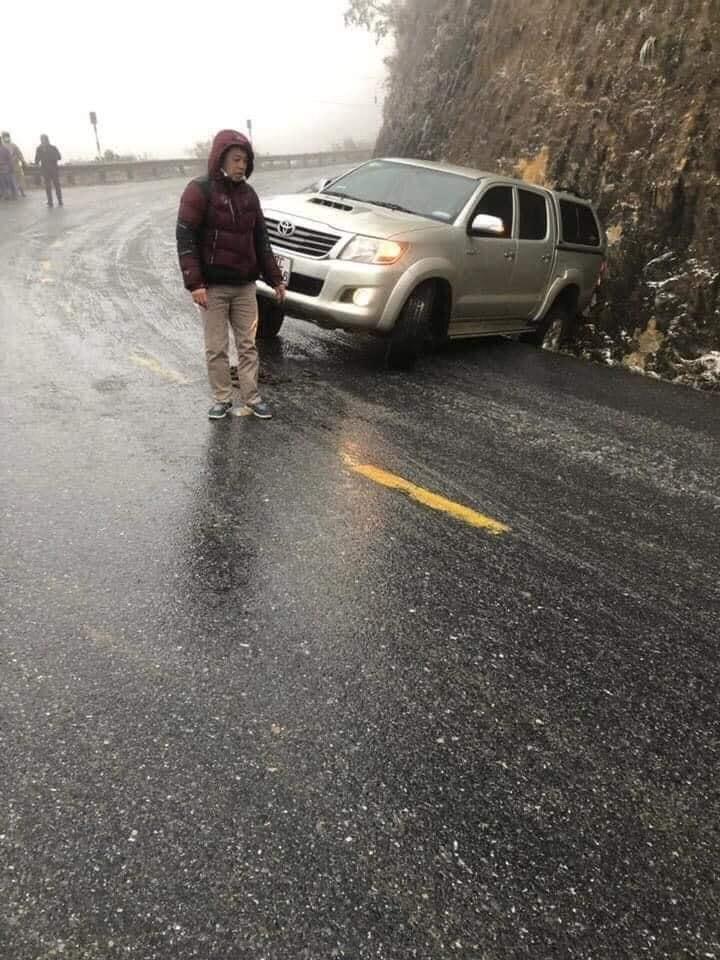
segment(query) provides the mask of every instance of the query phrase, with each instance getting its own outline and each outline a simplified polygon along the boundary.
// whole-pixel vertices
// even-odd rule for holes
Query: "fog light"
[[[371,303],[373,295],[373,290],[370,288],[357,288],[352,295],[352,302],[359,307],[367,307]]]

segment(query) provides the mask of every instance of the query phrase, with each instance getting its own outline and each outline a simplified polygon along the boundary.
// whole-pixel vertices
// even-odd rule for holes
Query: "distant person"
[[[5,144],[0,141],[0,199],[5,200],[12,200],[17,199],[17,191],[13,171],[13,160],[11,152]]]
[[[177,221],[177,249],[185,286],[203,314],[206,361],[214,402],[207,415],[214,420],[224,418],[232,408],[232,383],[228,354],[230,326],[236,343],[238,356],[238,390],[244,405],[239,414],[250,413],[267,420],[273,413],[258,391],[259,362],[255,341],[258,318],[255,282],[260,275],[274,288],[278,303],[285,299],[285,287],[270,245],[259,199],[247,182],[253,171],[255,154],[248,138],[233,130],[222,130],[214,139],[208,162],[208,176],[191,181],[182,194]]]
[[[12,141],[10,133],[6,131],[1,134],[2,144],[10,151],[12,160],[15,185],[17,191],[21,197],[25,198],[25,163],[23,155],[21,151]]]
[[[62,157],[57,147],[51,144],[47,135],[43,134],[41,138],[41,142],[36,151],[35,162],[40,166],[46,192],[48,207],[53,207],[53,196],[52,189],[54,186],[58,206],[63,206],[62,188],[60,184],[58,167]]]

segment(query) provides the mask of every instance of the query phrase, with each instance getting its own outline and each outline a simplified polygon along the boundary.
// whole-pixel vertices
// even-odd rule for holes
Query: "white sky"
[[[342,19],[348,0],[225,0],[191,3],[186,0],[39,0],[27,7],[10,0],[3,4],[2,98],[0,102],[0,123],[31,160],[41,133],[47,133],[66,159],[92,158],[97,153],[88,111],[96,110],[101,149],[157,156],[183,156],[196,140],[206,139],[224,126],[245,130],[246,120],[252,117],[255,148],[264,153],[323,149],[346,137],[373,141],[381,121],[387,46],[378,46],[366,31],[346,28]]]

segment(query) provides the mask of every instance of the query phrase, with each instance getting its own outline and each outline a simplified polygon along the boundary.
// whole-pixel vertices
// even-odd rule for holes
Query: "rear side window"
[[[586,205],[560,199],[560,207],[562,226],[563,242],[592,247],[600,247],[600,237],[597,223],[591,209]]]
[[[504,235],[496,239],[510,238],[512,234],[513,218],[513,191],[511,187],[497,186],[489,189],[482,197],[475,212],[474,216],[484,214],[500,218],[503,222],[505,229]]]
[[[543,195],[522,189],[518,189],[519,199],[519,240],[543,240],[547,237],[548,227],[548,220],[547,201]]]

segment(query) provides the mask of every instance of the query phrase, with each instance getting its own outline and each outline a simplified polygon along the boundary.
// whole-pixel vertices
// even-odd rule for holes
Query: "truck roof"
[[[557,196],[564,196],[576,202],[580,201],[591,205],[592,201],[571,186],[559,185],[554,188],[538,184],[534,184],[519,177],[511,177],[493,172],[453,164],[410,158],[386,157],[375,158],[390,162],[425,168],[462,176],[479,181],[485,179],[491,179],[500,183],[517,184],[523,184],[553,193]]]
[[[421,167],[458,175],[477,180],[484,179],[495,175],[491,173],[473,168],[438,162],[414,159],[391,157],[375,158],[380,159],[395,163]],[[499,179],[511,179],[502,177]]]

